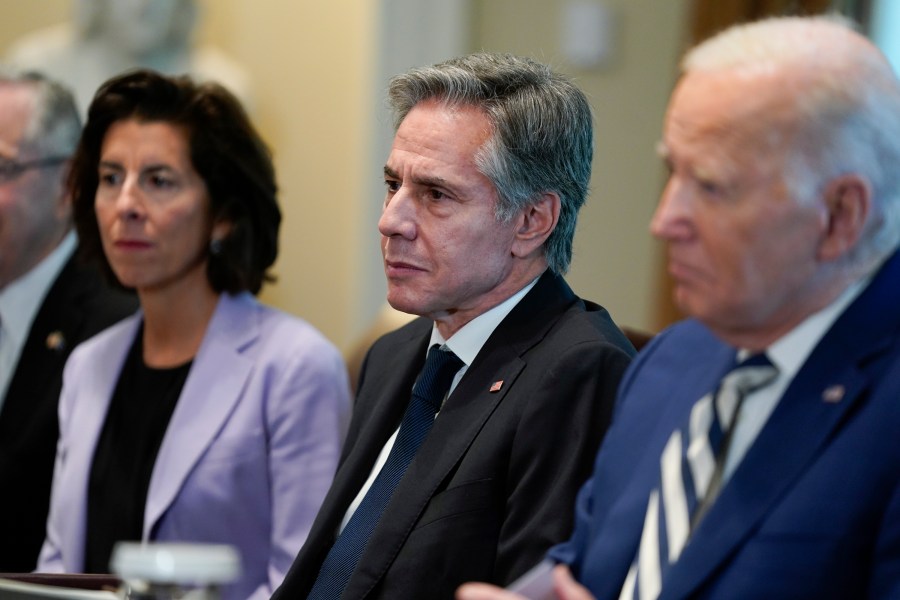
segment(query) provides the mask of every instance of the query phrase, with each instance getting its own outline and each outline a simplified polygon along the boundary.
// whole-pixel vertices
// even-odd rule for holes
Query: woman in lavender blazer
[[[136,288],[142,310],[76,348],[66,366],[60,406],[60,437],[48,529],[38,568],[41,572],[107,572],[112,547],[121,540],[214,542],[237,546],[243,562],[243,575],[223,591],[227,599],[269,598],[303,543],[336,468],[350,406],[346,369],[336,348],[305,321],[259,304],[255,298],[277,253],[277,233],[280,217],[271,158],[235,99],[221,87],[142,71],[114,78],[102,86],[92,104],[82,139],[73,161],[69,187],[82,248],[101,263],[123,286]]]

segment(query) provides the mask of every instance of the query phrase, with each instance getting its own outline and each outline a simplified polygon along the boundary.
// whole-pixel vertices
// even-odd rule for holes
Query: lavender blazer
[[[250,294],[222,295],[201,344],[162,442],[151,477],[143,524],[143,540],[225,543],[235,545],[242,555],[243,575],[237,583],[223,590],[226,599],[268,598],[281,581],[305,539],[334,474],[349,417],[350,399],[346,369],[337,349],[305,321],[259,304]],[[46,572],[80,572],[83,568],[88,478],[96,445],[121,368],[141,321],[140,312],[77,347],[66,365],[60,402],[60,433],[47,533],[37,570]]]

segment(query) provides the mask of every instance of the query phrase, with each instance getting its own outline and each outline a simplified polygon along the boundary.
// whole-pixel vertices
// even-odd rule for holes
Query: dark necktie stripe
[[[412,398],[403,417],[397,437],[385,463],[369,490],[328,553],[324,561],[308,598],[316,600],[334,600],[340,597],[358,563],[368,541],[396,487],[428,433],[455,374],[463,365],[462,361],[450,351],[443,351],[435,344],[429,350],[425,365],[413,391]]]

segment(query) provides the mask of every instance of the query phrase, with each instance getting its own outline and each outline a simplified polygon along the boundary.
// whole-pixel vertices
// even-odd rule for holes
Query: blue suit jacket
[[[900,598],[900,255],[894,255],[825,335],[784,393],[777,407],[664,581],[660,598]],[[658,336],[633,364],[623,382],[613,424],[598,455],[593,476],[579,494],[574,537],[550,553],[556,559],[571,564],[576,575],[598,598],[616,598],[638,547],[649,491],[658,483],[658,459],[670,433],[684,421],[694,402],[714,385],[731,364],[735,353],[696,321],[687,321]],[[839,401],[825,390],[844,389]]]
[[[243,574],[238,583],[224,590],[226,599],[268,598],[280,582],[304,540],[333,477],[350,411],[349,387],[345,368],[338,350],[306,322],[257,303],[248,293],[236,296],[222,295],[197,353],[156,458],[145,506],[143,540],[190,541],[233,544],[242,552]],[[95,448],[120,371],[141,320],[140,313],[99,334],[75,350],[66,365],[60,407],[60,438],[47,534],[38,569],[49,572],[80,572],[83,566],[88,478]]]

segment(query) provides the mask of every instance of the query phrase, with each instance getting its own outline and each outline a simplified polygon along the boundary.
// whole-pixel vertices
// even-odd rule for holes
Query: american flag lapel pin
[[[61,331],[56,330],[50,333],[46,339],[46,347],[50,350],[58,352],[64,350],[66,344],[64,336]]]
[[[831,385],[823,391],[822,400],[827,403],[835,404],[841,401],[845,394],[845,387],[839,384]]]
[[[500,381],[496,381],[491,385],[489,390],[491,393],[498,392],[501,388],[503,384],[503,380],[498,380]]]

